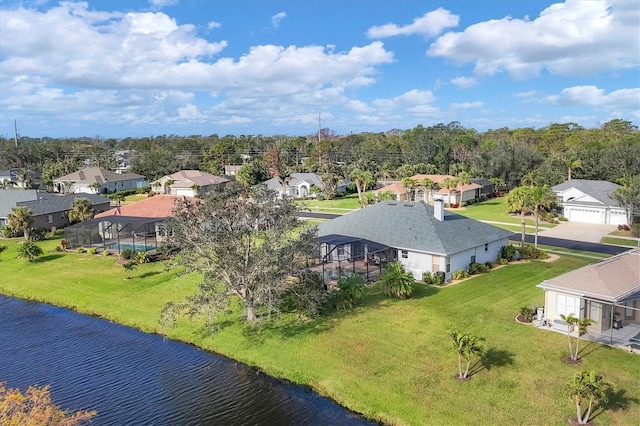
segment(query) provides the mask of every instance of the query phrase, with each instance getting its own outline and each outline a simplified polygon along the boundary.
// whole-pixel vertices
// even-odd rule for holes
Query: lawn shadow
[[[606,411],[613,411],[626,410],[631,403],[638,404],[640,400],[634,396],[630,396],[625,389],[618,389],[616,390],[609,388],[606,393],[608,402],[601,402],[595,409],[592,414],[590,419],[594,419]]]
[[[469,376],[474,375],[483,370],[489,371],[494,367],[501,367],[514,364],[514,353],[509,351],[493,348],[489,348],[486,352],[470,369]]]
[[[143,274],[139,275],[139,278],[144,278],[157,275],[161,273],[158,271],[148,271],[150,272],[146,272]]]
[[[54,254],[51,254],[39,257],[34,260],[33,263],[42,263],[54,260],[59,258],[64,257],[64,254],[58,253]]]
[[[584,342],[588,342],[587,344],[583,346],[580,350],[579,356],[579,360],[594,352],[608,347],[603,344],[598,342],[586,341]]]

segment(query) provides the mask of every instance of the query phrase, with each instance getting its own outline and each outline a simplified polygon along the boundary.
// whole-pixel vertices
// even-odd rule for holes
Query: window
[[[53,222],[53,218],[52,214],[49,214],[47,217],[47,223],[51,223]]]
[[[408,257],[408,251],[404,250],[401,250],[401,256],[403,259],[407,259]]]
[[[561,314],[567,316],[571,314],[579,318],[580,312],[580,299],[576,297],[569,296],[561,294],[558,294],[556,299],[557,307],[557,314],[560,315]]]
[[[446,272],[449,273],[450,271],[450,256],[447,256],[446,259]]]
[[[593,302],[590,302],[590,307],[589,318],[598,323],[601,319],[601,309],[602,305],[599,303],[595,302],[591,301]]]
[[[472,256],[471,257],[470,262],[471,264],[476,263],[476,256],[474,255]]]
[[[338,246],[336,250],[338,256],[343,256],[345,253],[344,246]]]
[[[486,242],[484,246],[484,250],[486,253],[489,249],[489,244],[487,243]]]

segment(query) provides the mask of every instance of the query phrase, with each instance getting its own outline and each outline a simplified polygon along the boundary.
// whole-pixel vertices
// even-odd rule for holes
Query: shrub
[[[78,247],[76,250],[76,252],[81,254],[85,252],[85,249],[82,247]]]
[[[110,255],[110,253],[108,249],[104,249],[102,253],[102,256],[106,257]]]
[[[441,271],[438,271],[433,274],[433,284],[439,286],[444,285],[445,283],[445,273]]]
[[[350,309],[357,305],[363,297],[365,290],[365,280],[359,275],[353,274],[345,277],[341,277],[338,281],[339,290],[333,292],[331,296],[334,306],[338,309]]]
[[[512,260],[517,250],[514,246],[510,245],[506,245],[506,246],[501,247],[500,254],[500,258],[505,259],[508,261]]]
[[[543,251],[543,250],[535,248],[533,245],[529,244],[527,245],[526,245],[524,249],[524,253],[523,253],[525,258],[534,259],[546,259],[548,256],[547,252]]]
[[[506,265],[510,262],[507,259],[503,258],[498,258],[497,261],[498,265]]]
[[[434,284],[435,278],[434,280],[434,276],[428,271],[423,273],[423,282],[428,285],[430,284]]]
[[[490,261],[488,261],[484,263],[485,267],[489,270],[491,270],[493,267],[493,263]]]
[[[455,280],[459,280],[470,277],[469,276],[469,273],[466,271],[461,269],[454,272],[453,271],[452,278]]]
[[[62,252],[63,250],[61,246],[59,245],[57,245],[54,249],[55,252]]]
[[[1,229],[2,234],[4,238],[9,238],[16,237],[18,233],[7,225],[3,225]]]
[[[135,263],[141,264],[150,262],[150,258],[147,252],[137,252],[135,255],[134,259]]]
[[[65,230],[63,229],[56,229],[54,235],[57,236],[61,236],[65,234]]]
[[[26,241],[20,244],[19,253],[19,257],[26,259],[30,262],[32,262],[38,257],[44,254],[42,248],[35,243],[31,241]]]
[[[568,221],[568,219],[566,217],[562,216],[558,216],[557,220],[558,219],[560,221]]]
[[[549,223],[553,223],[555,222],[556,216],[554,213],[548,212],[547,212],[544,217],[544,220]]]
[[[632,223],[631,230],[632,236],[636,237],[636,238],[640,237],[640,224],[636,223],[634,223],[633,225]]]
[[[403,299],[410,297],[412,293],[415,280],[411,272],[405,270],[403,266],[398,261],[390,263],[380,279],[381,286],[384,294],[388,296]]]
[[[92,247],[88,249],[87,252],[88,255],[95,255],[97,251],[98,250],[94,247]]]
[[[133,250],[129,249],[125,249],[120,252],[120,257],[123,259],[132,259],[135,254],[135,253]]]
[[[47,232],[47,229],[43,227],[34,227],[29,230],[29,236],[32,241],[41,241],[45,240]]]
[[[627,231],[631,230],[629,229],[631,228],[627,225],[625,224],[621,224],[617,226],[618,230]]]
[[[491,269],[484,264],[483,264],[475,262],[469,265],[468,269],[468,273],[471,275],[479,274],[487,272]]]
[[[520,308],[520,313],[528,322],[532,321],[536,313],[536,307],[530,306],[524,306]]]

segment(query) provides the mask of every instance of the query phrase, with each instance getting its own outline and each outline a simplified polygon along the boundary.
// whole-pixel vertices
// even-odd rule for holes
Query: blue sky
[[[0,136],[13,137],[15,119],[21,136],[120,138],[168,134],[187,135],[233,134],[306,135],[316,132],[320,115],[323,126],[341,134],[382,131],[456,121],[481,131],[505,127],[543,127],[553,123],[573,122],[590,129],[616,117],[640,124],[640,4],[637,0],[560,2],[499,0],[485,1],[387,0],[98,0],[92,1],[0,0]]]

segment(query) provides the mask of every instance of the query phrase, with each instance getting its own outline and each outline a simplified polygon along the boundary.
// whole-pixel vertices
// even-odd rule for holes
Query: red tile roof
[[[165,195],[157,195],[134,203],[114,208],[105,212],[96,215],[97,218],[115,215],[129,216],[151,218],[159,218],[172,217],[175,206],[175,201],[185,198],[181,196]]]

